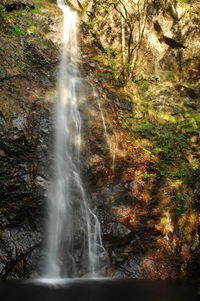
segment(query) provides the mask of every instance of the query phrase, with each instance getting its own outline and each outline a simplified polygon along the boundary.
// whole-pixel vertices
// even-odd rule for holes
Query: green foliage
[[[15,25],[11,25],[10,27],[13,32],[17,35],[20,36],[24,36],[25,34],[26,33],[22,30],[21,29],[21,28]]]
[[[4,6],[2,5],[0,5],[0,16],[4,15],[6,12],[6,10]]]
[[[156,171],[162,176],[166,176],[170,179],[178,179],[189,178],[195,170],[195,166],[191,167],[186,159],[185,155],[190,149],[190,140],[191,134],[195,134],[199,133],[199,119],[191,114],[185,114],[185,119],[181,121],[176,124],[168,123],[170,124],[157,124],[145,118],[139,118],[133,114],[126,111],[121,110],[118,117],[122,127],[129,131],[132,136],[135,140],[146,139],[150,140],[148,151],[154,156],[159,157],[159,164],[150,163],[151,167]]]
[[[87,27],[88,30],[90,30],[94,29],[95,23],[91,21],[87,21],[89,22],[84,22],[84,26]]]
[[[184,162],[180,162],[180,164],[177,170],[175,171],[169,171],[168,174],[169,178],[174,180],[177,179],[181,178],[185,178],[191,175],[192,170],[188,168],[188,167]]]
[[[146,172],[141,175],[143,177],[141,178],[147,179],[152,177],[154,175],[151,173]]]
[[[178,215],[183,216],[185,215],[185,206],[190,199],[191,197],[191,193],[184,193],[181,195],[172,195],[171,198],[173,201],[177,202],[176,211]]]
[[[144,92],[148,90],[150,85],[150,81],[149,80],[141,79],[139,81],[138,79],[140,89]]]
[[[26,49],[25,48],[24,53],[29,61],[37,65],[42,66],[49,64],[49,63],[45,58],[41,57],[39,57],[33,53],[30,49]],[[23,69],[26,70],[26,66],[23,66]]]
[[[103,76],[108,76],[109,74],[109,78],[115,83],[115,85],[119,84],[119,83],[121,79],[121,68],[119,63],[118,65],[115,59],[115,58],[117,50],[113,48],[105,48],[103,53],[101,50],[93,59],[94,61],[98,62],[104,71],[103,72],[101,71],[98,72],[98,75]]]
[[[200,120],[199,116],[196,115],[192,112],[187,112],[184,117],[185,117],[183,121],[181,123],[180,121],[180,126],[181,126],[185,133],[190,134],[200,134]]]
[[[185,3],[191,3],[191,0],[178,0],[178,2]]]
[[[103,77],[107,77],[111,74],[104,72],[97,72],[97,75]]]
[[[23,36],[27,35],[32,32],[41,35],[43,34],[45,30],[48,26],[46,20],[46,15],[43,17],[39,18],[34,14],[37,13],[37,3],[40,1],[36,1],[35,7],[36,7],[35,9],[27,8],[29,7],[22,9],[14,10],[10,12],[5,11],[4,7],[0,5],[0,16],[1,30],[4,35],[10,35]],[[51,9],[51,7],[50,3],[45,1],[42,5],[48,5]]]
[[[100,10],[109,8],[111,4],[109,3],[104,3],[97,5],[95,8],[95,9]]]
[[[35,7],[33,11],[35,12],[33,13],[37,13],[40,14],[41,12],[40,8],[41,8],[42,5],[41,0],[35,0],[34,3],[35,3]]]
[[[166,224],[167,222],[167,218],[166,217],[162,217],[161,220],[161,224]]]
[[[142,137],[148,137],[149,134],[153,134],[156,130],[156,126],[152,123],[146,120],[145,120],[141,122],[140,121],[139,126],[136,126],[135,131],[139,133]]]
[[[180,156],[182,149],[187,148],[187,137],[182,133],[175,130],[173,126],[159,125],[159,126],[147,120],[137,120],[137,125],[133,126],[133,136],[138,136],[146,138],[150,138],[154,145],[151,150],[152,154],[159,155],[160,159],[161,159],[170,163],[177,160]],[[130,118],[129,121],[130,124]]]
[[[165,206],[163,209],[164,212],[168,212],[169,210],[169,206]],[[167,193],[167,195],[168,195],[168,194]]]

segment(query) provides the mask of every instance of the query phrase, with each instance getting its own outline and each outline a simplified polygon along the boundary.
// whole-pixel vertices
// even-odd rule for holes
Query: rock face
[[[30,278],[40,266],[39,261],[44,229],[44,212],[46,192],[49,176],[49,167],[50,162],[49,147],[52,135],[51,108],[52,99],[55,89],[56,76],[55,65],[58,59],[58,45],[48,38],[48,30],[53,23],[53,17],[58,23],[60,17],[53,16],[50,21],[50,15],[34,14],[30,11],[21,9],[23,5],[33,6],[32,1],[6,1],[10,4],[16,3],[15,9],[7,13],[2,11],[1,17],[4,22],[0,39],[1,65],[0,80],[1,84],[0,111],[0,184],[1,193],[0,212],[1,219],[0,252],[1,261],[0,268],[1,279],[22,278]],[[34,32],[34,23],[41,29],[40,34]],[[20,26],[13,26],[14,22]]]
[[[104,54],[109,53],[109,61],[104,60],[104,64],[100,67],[105,69],[100,72],[113,71],[116,75],[120,70],[122,64],[122,71],[130,73],[130,77],[139,79],[144,78],[188,81],[192,84],[199,80],[199,51],[200,47],[199,40],[199,4],[197,1],[192,4],[182,3],[181,1],[171,0],[165,1],[161,0],[149,1],[144,0],[136,1],[113,1],[90,1],[90,2],[82,0],[82,9],[77,5],[77,1],[70,1],[76,9],[80,10],[83,16],[83,27],[91,36],[92,43],[101,50],[103,49]],[[120,74],[118,76],[120,80]]]
[[[199,31],[196,25],[199,21],[199,5],[180,4],[176,1],[126,1],[126,6],[120,1],[113,3],[102,1],[81,1],[81,6],[75,1],[69,1],[75,8],[81,11],[82,27],[84,37],[82,41],[82,51],[84,55],[84,71],[101,96],[98,105],[94,106],[95,98],[91,98],[87,124],[90,129],[89,148],[90,155],[86,167],[90,175],[89,181],[93,202],[97,204],[97,211],[102,222],[102,232],[111,260],[110,275],[122,277],[135,277],[155,279],[174,279],[192,276],[190,261],[197,262],[198,244],[198,210],[196,189],[199,179],[198,174],[199,148],[196,143],[199,139],[198,129],[199,123],[199,70],[199,44],[198,39]],[[121,225],[126,227],[120,233]],[[116,232],[121,239],[116,239]],[[97,186],[98,193],[94,192]]]
[[[182,191],[179,196],[179,189],[186,189],[183,184],[181,188],[174,186],[176,182],[169,181],[155,168],[158,163],[158,159],[140,145],[145,142],[148,147],[148,142],[143,140],[135,142],[127,131],[121,128],[120,120],[126,117],[118,113],[119,118],[117,122],[117,113],[126,107],[126,112],[130,121],[131,107],[131,100],[127,95],[111,92],[100,87],[98,77],[89,71],[86,75],[98,92],[95,96],[93,91],[87,90],[88,102],[81,108],[84,118],[84,133],[85,137],[84,156],[85,167],[83,172],[87,179],[92,203],[96,207],[96,211],[101,223],[103,240],[110,257],[111,264],[107,275],[114,277],[126,277],[156,279],[171,279],[184,278],[192,275],[190,262],[190,258],[196,258],[197,242],[194,237],[186,242],[182,235],[191,235],[196,232],[197,220],[197,215],[193,210],[186,212],[191,222],[187,227],[184,221],[185,217],[180,212],[176,198],[183,197]],[[189,193],[184,194],[190,204]]]
[[[80,36],[82,60],[80,67],[85,80],[86,99],[80,106],[80,111],[83,117],[83,176],[86,182],[92,207],[94,206],[102,227],[102,237],[110,258],[110,265],[107,272],[108,276],[157,279],[175,279],[198,276],[198,246],[197,212],[199,208],[199,178],[198,169],[194,167],[199,157],[198,139],[199,89],[198,67],[199,61],[198,52],[199,46],[197,38],[198,6],[181,5],[175,1],[161,1],[127,1],[127,6],[112,7],[109,1],[67,1],[80,12],[82,30]],[[0,213],[1,221],[0,230],[0,279],[28,278],[41,276],[41,261],[45,255],[43,251],[45,202],[52,161],[51,148],[53,132],[52,115],[56,81],[56,68],[59,55],[61,15],[53,1],[43,1],[43,7],[38,7],[35,2],[36,13],[23,7],[34,7],[31,0],[8,0],[1,3],[0,10],[0,20],[2,24],[0,43],[0,88],[1,92],[0,105],[0,188],[1,192]],[[186,167],[179,178],[177,165]],[[176,126],[166,133],[164,129],[170,124]],[[128,8],[127,21],[123,16],[123,11]],[[131,24],[132,20],[135,29],[130,37]],[[131,49],[126,48],[129,40]],[[178,138],[174,140],[173,130]],[[124,86],[124,78],[129,81]],[[175,152],[181,148],[183,152]],[[192,145],[189,149],[185,145]]]

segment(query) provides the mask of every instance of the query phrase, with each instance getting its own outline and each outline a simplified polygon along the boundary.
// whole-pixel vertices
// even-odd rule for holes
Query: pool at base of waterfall
[[[5,301],[166,301],[193,301],[198,300],[198,288],[193,284],[183,281],[153,281],[147,280],[119,279],[41,279],[37,280],[19,281],[12,281],[0,282],[0,300]]]

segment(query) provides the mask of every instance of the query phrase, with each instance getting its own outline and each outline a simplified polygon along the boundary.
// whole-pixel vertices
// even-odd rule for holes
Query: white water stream
[[[85,274],[91,277],[97,277],[101,265],[101,261],[105,259],[105,251],[102,245],[99,221],[90,208],[81,175],[80,153],[81,145],[81,134],[82,122],[79,110],[79,97],[82,81],[77,63],[78,57],[77,32],[77,13],[73,11],[66,5],[64,0],[57,0],[57,3],[63,14],[63,42],[61,50],[61,59],[59,67],[57,87],[57,97],[55,107],[55,127],[54,176],[49,191],[48,201],[47,244],[46,252],[47,254],[44,277],[58,279],[68,277],[80,277]]]
[[[113,142],[110,137],[108,133],[108,129],[106,123],[105,118],[101,105],[99,97],[97,95],[97,101],[101,118],[103,126],[105,139],[109,149],[109,151],[112,157],[112,165],[111,167],[114,172],[115,166],[116,149],[116,141]],[[92,93],[95,95],[95,92]]]

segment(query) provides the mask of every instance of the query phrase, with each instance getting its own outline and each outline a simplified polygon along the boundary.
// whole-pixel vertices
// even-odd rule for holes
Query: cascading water
[[[105,118],[98,95],[95,95],[95,90],[93,90],[93,95],[96,96],[97,96],[97,101],[101,118],[103,126],[105,139],[109,149],[109,151],[112,156],[112,167],[111,165],[113,172],[115,168],[116,147],[116,140],[115,135],[114,138],[115,138],[114,141],[112,141],[108,133],[108,129],[106,123]]]
[[[77,61],[78,57],[77,34],[77,13],[73,11],[66,5],[64,0],[57,0],[57,4],[63,13],[64,24],[63,25],[63,42],[61,50],[61,59],[59,67],[57,88],[58,92],[55,108],[55,146],[54,177],[50,186],[48,200],[48,210],[49,214],[47,228],[47,255],[45,271],[45,277],[50,278],[79,277],[86,274],[90,277],[96,277],[101,267],[102,260],[105,260],[106,254],[102,245],[99,222],[96,216],[89,207],[88,202],[81,175],[80,153],[81,143],[81,118],[79,110],[79,97],[82,81],[78,68]]]

